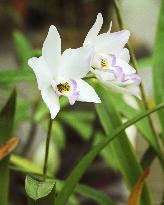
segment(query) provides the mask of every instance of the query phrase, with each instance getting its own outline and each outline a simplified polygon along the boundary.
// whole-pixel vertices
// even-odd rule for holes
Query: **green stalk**
[[[48,129],[46,143],[45,157],[44,161],[43,174],[43,178],[45,181],[47,173],[48,162],[49,148],[51,136],[52,125],[53,119],[52,121],[51,117],[49,117]]]
[[[116,12],[118,22],[120,29],[124,29],[123,16],[122,18],[121,10],[119,5],[118,0],[113,0],[114,7]],[[128,47],[131,59],[131,62],[134,68],[136,69],[136,70],[138,74],[138,67],[134,52],[134,51],[130,43],[128,43],[127,47]],[[141,95],[143,102],[144,110],[148,110],[149,109],[148,106],[145,94],[143,85],[142,80],[140,86]],[[154,128],[153,123],[150,116],[148,116],[148,119],[150,127],[154,136],[155,136],[157,143],[159,146],[160,149],[160,145],[158,141],[158,136]],[[164,160],[163,158],[162,162]],[[162,166],[163,168],[164,166],[164,165]],[[161,155],[162,157],[162,152]],[[161,150],[160,151],[161,153]]]

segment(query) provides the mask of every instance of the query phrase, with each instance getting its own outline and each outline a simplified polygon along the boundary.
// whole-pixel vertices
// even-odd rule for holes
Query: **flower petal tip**
[[[98,97],[97,101],[94,103],[101,103],[101,99]]]
[[[49,32],[50,31],[56,30],[56,27],[53,25],[52,24],[49,28]]]
[[[100,23],[103,24],[103,18],[101,13],[99,13],[98,12],[97,17],[96,21],[102,22]]]

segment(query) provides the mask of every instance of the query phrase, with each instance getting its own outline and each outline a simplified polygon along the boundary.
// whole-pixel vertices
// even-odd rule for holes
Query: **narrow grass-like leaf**
[[[105,193],[97,191],[96,190],[91,188],[88,186],[79,184],[76,188],[75,191],[86,197],[91,199],[95,201],[101,205],[116,205],[116,203],[108,197]]]
[[[14,70],[0,71],[0,85],[2,86],[7,85],[14,84],[24,81],[34,81],[35,77],[31,69],[26,69],[28,70]]]
[[[137,60],[138,66],[138,67],[140,70],[146,68],[151,69],[152,67],[152,57],[144,57],[146,58],[142,58]]]
[[[141,172],[141,167],[138,162],[136,157],[125,132],[122,132],[121,135],[122,137],[115,139],[111,144],[110,142],[111,150],[111,151],[114,157],[114,159],[117,163],[119,170],[124,178],[128,188],[131,190],[139,176],[141,175],[142,171]],[[97,111],[101,122],[107,136],[115,129],[120,126],[122,125],[121,120],[119,114],[115,109],[111,100],[111,95],[109,92],[109,90],[101,86],[96,86],[96,90],[100,97],[102,101],[102,103],[97,105],[96,106]],[[147,201],[147,204],[151,204],[148,191],[147,190],[145,186],[144,189],[142,199],[142,204],[145,204]]]
[[[6,143],[12,136],[12,130],[13,126],[15,109],[16,97],[16,91],[14,90],[11,95],[9,99],[3,109],[1,110],[0,115],[0,145],[2,145]],[[1,160],[0,161],[0,205],[8,205],[8,200],[9,182],[9,156],[8,156]]]
[[[21,170],[25,170],[26,172],[30,172],[35,173],[42,174],[43,171],[42,168],[35,164],[31,161],[20,156],[13,154],[12,154],[10,158],[10,163],[19,168],[21,168]]]
[[[77,193],[85,197],[93,200],[102,205],[116,205],[114,201],[107,195],[104,193],[100,191],[95,190],[95,189],[83,184],[78,184],[75,189],[73,193]],[[42,176],[42,171],[37,165],[26,159],[22,157],[19,163],[15,162],[15,158],[13,161],[13,156],[17,157],[14,155],[12,155],[10,162],[19,167],[10,167],[14,170],[26,173],[30,173],[35,176],[35,175],[39,177]],[[57,188],[56,186],[56,191],[59,192],[62,188],[64,186],[64,182],[56,179],[57,180],[53,179],[56,181]],[[69,197],[69,202],[72,204],[77,204],[75,199],[72,194],[70,198]],[[36,204],[36,202],[34,203],[33,201],[29,200],[29,204]],[[27,168],[24,164],[26,163],[28,166],[28,170],[25,168]],[[41,171],[37,172],[37,170],[41,170]]]
[[[65,184],[61,191],[58,195],[54,204],[57,205],[64,205],[67,201],[70,195],[71,195],[79,181],[85,172],[92,162],[101,151],[106,146],[113,140],[118,136],[120,136],[119,134],[127,128],[133,124],[134,124],[145,117],[154,112],[163,108],[164,108],[164,103],[162,103],[154,108],[144,112],[145,113],[140,114],[132,119],[125,123],[121,126],[112,131],[109,136],[108,136],[96,145],[93,147],[91,149],[80,161],[73,170],[67,179],[66,178]]]
[[[118,111],[122,114],[129,119],[135,116],[141,112],[140,110],[137,110],[132,107],[125,102],[120,95],[112,93],[109,94],[111,94],[111,98],[110,96],[112,102],[115,106]],[[146,141],[148,141],[148,143],[158,151],[159,150],[159,146],[157,140],[154,136],[151,129],[148,121],[146,117],[145,119],[141,120],[140,122],[136,123],[136,125],[141,134],[145,137]],[[110,92],[109,90],[108,92]]]
[[[94,113],[85,111],[79,111],[77,112],[73,111],[71,112],[62,112],[60,116],[61,120],[77,131],[85,140],[90,138],[88,137],[90,137],[93,130],[92,123],[94,119],[95,116]]]
[[[164,164],[164,158],[162,153],[157,139],[154,135],[151,128],[147,118],[146,118],[136,123],[136,128],[137,126],[138,130],[149,144],[154,150],[155,152],[162,164]],[[117,110],[122,114],[128,119],[134,117],[142,111],[140,111],[135,109],[126,103],[125,102],[120,95],[112,93],[111,92],[111,97],[110,97]]]
[[[163,55],[164,47],[164,1],[162,0],[161,1],[160,12],[158,24],[157,29],[156,38],[154,46],[153,61],[153,79],[154,91],[154,95],[156,103],[157,104],[164,102],[164,59]],[[162,136],[161,136],[163,144],[164,144],[164,110],[162,110],[158,112],[160,122],[162,130]]]
[[[32,56],[32,48],[30,44],[30,43],[21,32],[17,31],[15,32],[14,33],[14,39],[15,45],[19,59],[20,59],[22,67],[24,68],[22,69],[28,68],[28,64],[27,63],[28,59]]]
[[[155,150],[150,146],[149,146],[144,153],[142,157],[141,162],[140,162],[143,169],[148,168],[146,167],[150,167],[150,166],[153,161],[157,156]]]

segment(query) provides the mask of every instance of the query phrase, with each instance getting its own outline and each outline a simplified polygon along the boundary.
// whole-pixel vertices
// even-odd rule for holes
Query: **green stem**
[[[52,121],[51,117],[49,117],[48,128],[47,136],[46,143],[45,157],[44,161],[43,174],[43,179],[45,180],[46,179],[47,171],[48,162],[49,148],[51,135],[52,125],[53,119]]]
[[[124,25],[123,20],[121,13],[121,11],[119,5],[118,0],[113,0],[113,2],[116,12],[118,20],[118,22],[120,29],[124,29]],[[128,43],[127,47],[128,47],[131,59],[131,62],[133,66],[136,70],[138,73],[138,67],[134,52],[134,51],[130,43]],[[148,107],[145,94],[144,91],[143,83],[141,82],[140,86],[141,94],[143,101],[144,107],[147,111],[148,109]],[[153,129],[154,131],[152,132],[155,132],[154,127]]]
[[[121,13],[121,10],[119,5],[118,0],[113,0],[113,2],[115,9],[118,21],[118,22],[120,29],[124,29],[124,25],[123,20]],[[134,51],[130,43],[128,43],[127,47],[128,47],[131,59],[131,62],[134,68],[136,69],[136,70],[138,74],[138,67],[134,52]],[[140,87],[141,95],[143,102],[144,110],[148,110],[148,106],[144,90],[143,84],[141,81]],[[158,140],[158,137],[155,130],[150,116],[148,116],[149,125],[150,125],[153,135],[156,137],[158,145],[159,145],[159,149],[160,147]]]

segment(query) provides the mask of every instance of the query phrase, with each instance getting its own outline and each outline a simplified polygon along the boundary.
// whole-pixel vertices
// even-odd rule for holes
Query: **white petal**
[[[35,74],[37,79],[38,87],[39,89],[43,89],[49,86],[51,82],[52,78],[52,76],[48,67],[45,61],[42,56],[38,58],[35,57],[31,58],[28,60],[28,64],[33,70]]]
[[[62,55],[61,61],[59,67],[58,73],[58,77],[64,78],[67,79],[82,78],[86,76],[90,69],[90,64],[91,58],[93,54],[93,48],[89,45],[76,49],[66,49]]]
[[[52,74],[56,75],[57,71],[57,65],[59,62],[61,55],[61,41],[60,36],[55,26],[51,25],[53,26],[50,26],[48,34],[44,42],[42,50],[42,54],[48,65],[51,69],[52,70]]]
[[[102,81],[105,81],[110,80],[110,81],[115,79],[115,78],[114,74],[109,72],[105,72],[98,70],[94,69],[96,70],[92,69],[91,68],[91,72],[93,72],[96,76],[96,77]]]
[[[108,81],[108,83],[106,80],[105,84],[103,81],[103,83],[112,89],[113,91],[125,94],[130,94],[135,96],[140,99],[141,99],[140,95],[140,91],[138,86],[134,85],[131,85],[126,87],[122,87],[118,86],[113,83]]]
[[[126,61],[128,64],[130,60],[129,50],[126,48],[124,48],[120,53],[118,57],[124,61]]]
[[[82,80],[77,80],[77,92],[78,90],[80,95],[77,100],[80,101],[84,102],[88,102],[101,103],[101,101],[99,97],[98,96],[95,91],[89,84]]]
[[[131,33],[127,30],[122,30],[122,31],[111,33],[105,33],[98,35],[94,43],[96,51],[101,53],[112,54],[119,54],[125,45],[128,41],[130,34]]]
[[[55,118],[60,109],[59,100],[58,96],[57,96],[54,91],[50,86],[50,88],[42,90],[41,89],[41,94],[44,101],[50,111],[51,117],[53,119]]]
[[[123,71],[125,74],[129,74],[136,73],[136,71],[131,65],[124,61],[119,58],[117,58],[116,61],[116,65],[120,66],[121,68],[122,66]]]
[[[93,42],[97,36],[100,30],[103,23],[103,18],[101,13],[100,12],[97,16],[97,18],[94,24],[90,30],[89,31],[84,41],[84,45],[88,44],[89,42]]]

